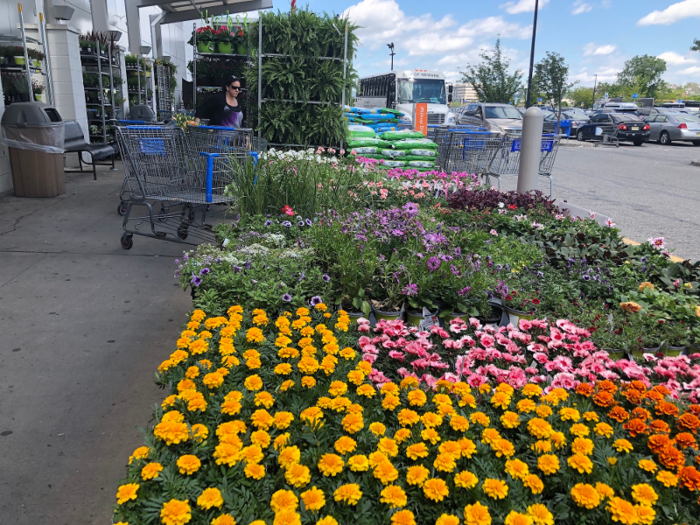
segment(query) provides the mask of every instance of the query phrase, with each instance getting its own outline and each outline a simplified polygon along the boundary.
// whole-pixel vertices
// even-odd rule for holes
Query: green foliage
[[[473,85],[480,102],[508,103],[521,88],[522,72],[519,70],[512,74],[507,73],[511,61],[503,56],[500,45],[500,39],[497,39],[494,49],[491,53],[486,51],[481,54],[482,62],[477,66],[468,65],[461,81]]]
[[[568,92],[567,97],[568,98],[573,100],[572,107],[580,107],[583,103],[583,107],[590,108],[592,107],[594,102],[593,97],[593,89],[588,87],[579,86],[572,89]]]
[[[554,52],[547,52],[545,57],[535,65],[534,87],[536,91],[542,94],[544,100],[550,102],[556,107],[560,107],[562,98],[578,81],[572,83],[568,81],[569,72],[569,68],[562,56]]]
[[[662,59],[648,55],[636,56],[626,62],[622,71],[618,73],[617,83],[624,92],[626,94],[638,93],[640,97],[648,97],[655,98],[665,85],[665,81],[661,78],[666,69],[666,62]]]

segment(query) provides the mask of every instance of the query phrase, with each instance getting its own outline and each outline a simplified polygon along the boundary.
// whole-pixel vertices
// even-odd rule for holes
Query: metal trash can
[[[14,190],[15,196],[36,198],[53,197],[65,193],[64,150],[64,124],[57,110],[48,104],[30,102],[26,103],[13,103],[6,108],[1,121],[3,134],[2,141],[9,149]]]

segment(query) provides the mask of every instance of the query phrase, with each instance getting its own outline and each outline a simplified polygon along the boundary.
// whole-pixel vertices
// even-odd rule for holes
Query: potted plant
[[[406,296],[406,292],[402,283],[403,276],[402,271],[402,265],[391,259],[384,265],[379,267],[375,279],[373,279],[371,291],[372,300],[370,302],[376,320],[394,320],[399,319],[403,316],[404,310],[404,300]]]
[[[218,53],[225,54],[232,54],[232,46],[234,38],[230,31],[228,27],[222,26],[216,31],[214,33],[216,41]]]
[[[235,34],[236,40],[236,53],[240,55],[248,55],[247,40],[247,36],[244,32],[243,28],[239,27]]]
[[[30,48],[28,48],[28,55],[31,60],[32,58],[33,66],[36,70],[41,70],[42,64],[43,59],[44,61],[45,55],[41,51]]]
[[[194,45],[196,37],[197,52],[202,53],[210,53],[214,52],[214,47],[215,37],[213,28],[210,26],[205,26],[197,28],[188,42],[190,45]]]
[[[38,82],[33,80],[32,82],[32,86],[34,94],[35,100],[39,102],[42,102],[42,95],[44,91],[44,85]]]

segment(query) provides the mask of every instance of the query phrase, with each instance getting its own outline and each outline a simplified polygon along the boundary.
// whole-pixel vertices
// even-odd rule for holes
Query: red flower
[[[516,291],[512,291],[512,295],[513,297],[517,296],[517,292]]]
[[[509,205],[509,209],[512,210],[518,209],[517,208],[517,206],[512,204],[513,205]]]
[[[506,298],[507,301],[512,301],[513,298],[509,295],[507,295]]]
[[[535,297],[532,301],[532,302],[534,305],[538,305],[540,304],[540,300],[536,298]]]
[[[284,213],[289,216],[293,216],[294,215],[294,211],[292,209],[289,205],[286,205],[280,210]]]

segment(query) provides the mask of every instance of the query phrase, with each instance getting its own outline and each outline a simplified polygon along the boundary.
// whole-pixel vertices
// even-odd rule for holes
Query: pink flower
[[[493,228],[490,232],[490,234],[494,236],[498,236],[499,235],[497,231],[494,229]]]
[[[402,352],[392,350],[392,351],[389,352],[389,357],[396,360],[403,361],[405,356],[404,355]]]

